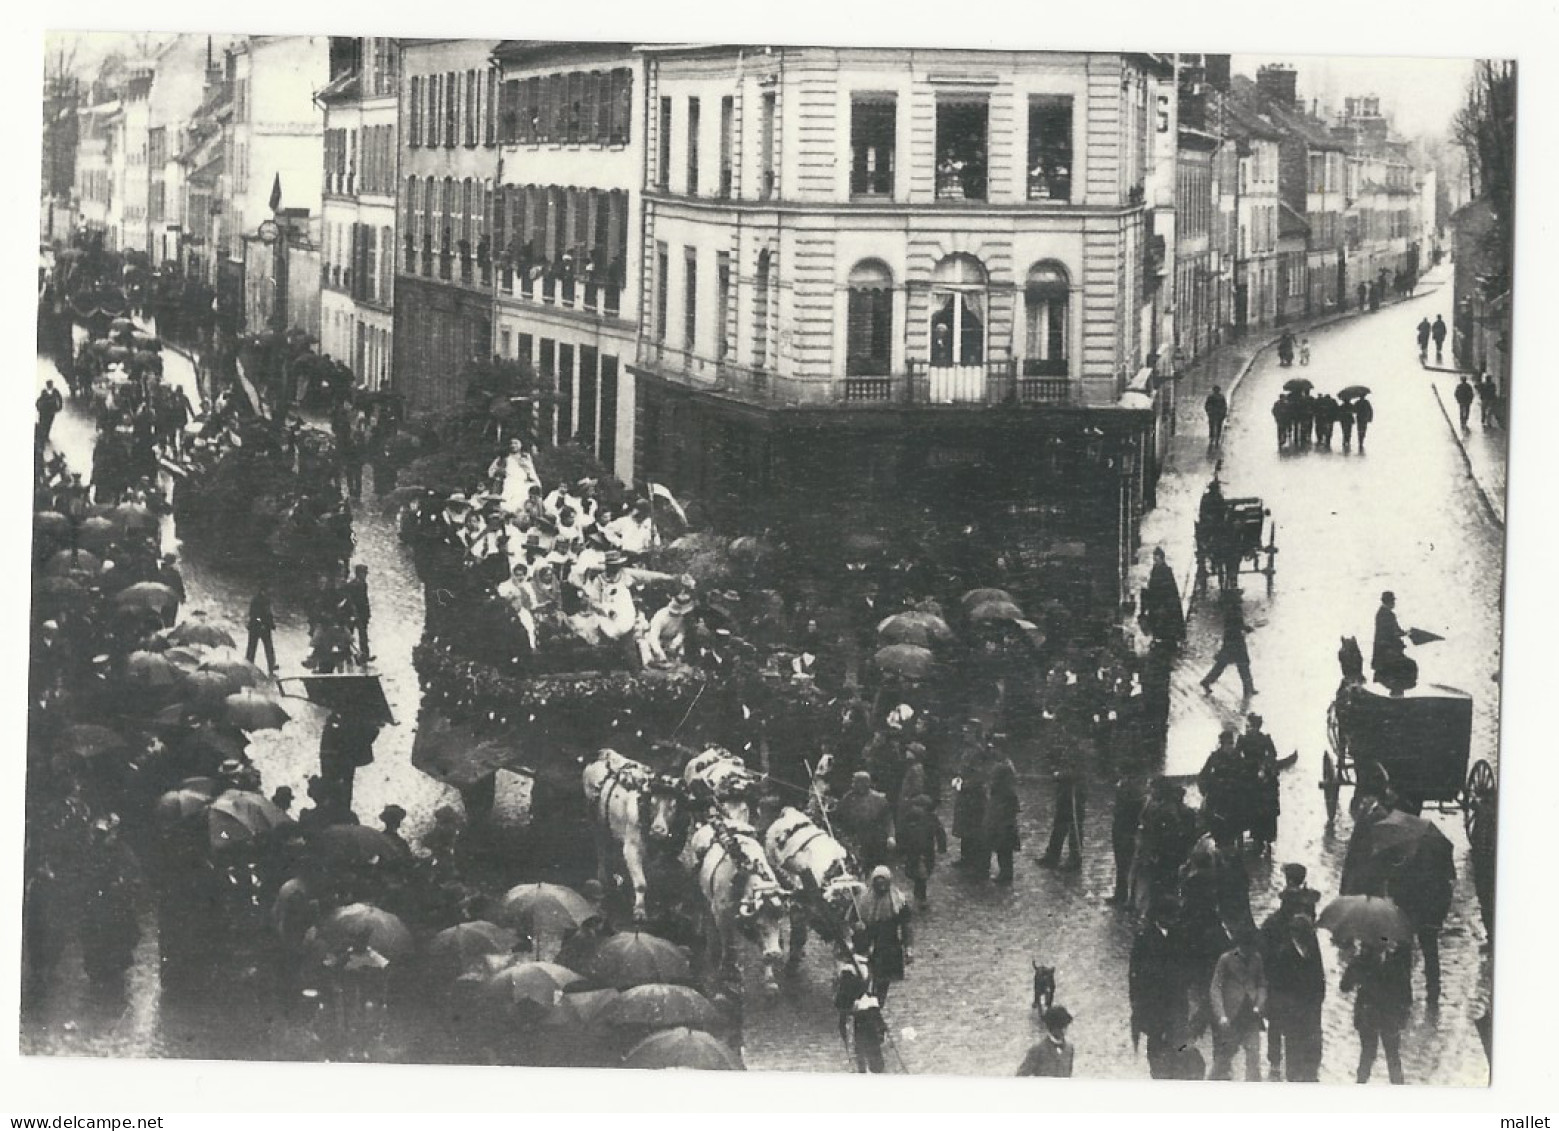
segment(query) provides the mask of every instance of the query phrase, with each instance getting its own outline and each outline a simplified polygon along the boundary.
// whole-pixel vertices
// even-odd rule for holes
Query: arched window
[[[936,368],[983,365],[985,354],[985,335],[987,316],[987,275],[980,262],[968,254],[954,254],[942,260],[934,270],[930,321],[931,367]]]
[[[893,281],[890,269],[878,259],[868,259],[856,264],[848,278],[847,335],[846,376],[889,376],[892,363]]]
[[[1029,271],[1025,286],[1025,332],[1023,358],[1023,376],[1066,376],[1069,372],[1069,303],[1070,285],[1068,273],[1062,265],[1052,260],[1039,262]]]

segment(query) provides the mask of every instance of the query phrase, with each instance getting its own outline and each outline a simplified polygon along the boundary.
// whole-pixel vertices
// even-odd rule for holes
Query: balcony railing
[[[639,363],[658,370],[665,378],[687,386],[766,405],[867,409],[897,407],[1064,405],[1072,402],[1074,385],[1066,376],[1049,374],[1052,365],[1021,364],[1010,358],[975,365],[933,366],[924,361],[911,361],[904,373],[885,375],[853,375],[821,379],[802,379],[781,375],[769,369],[708,358],[686,350],[652,342],[641,345]]]

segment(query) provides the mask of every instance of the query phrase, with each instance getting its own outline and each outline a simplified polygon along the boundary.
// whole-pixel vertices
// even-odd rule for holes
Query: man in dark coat
[[[1394,691],[1407,690],[1417,683],[1417,664],[1406,656],[1404,640],[1407,634],[1400,624],[1395,612],[1396,599],[1392,591],[1384,591],[1381,596],[1381,603],[1376,612],[1372,650],[1372,666],[1376,680]]]
[[[1155,548],[1154,562],[1144,594],[1143,612],[1147,631],[1160,643],[1170,646],[1178,645],[1185,637],[1184,612],[1176,580],[1162,548]]]
[[[1188,1008],[1184,975],[1178,956],[1171,943],[1170,930],[1176,910],[1173,903],[1166,899],[1155,903],[1135,938],[1130,958],[1128,977],[1133,1045],[1146,1036],[1146,1054],[1153,1079],[1172,1078],[1168,1055],[1184,1040],[1188,1022]]]
[[[1207,418],[1209,431],[1209,448],[1220,448],[1225,422],[1229,411],[1227,399],[1218,386],[1214,386],[1204,402],[1204,410]]]
[[[180,607],[187,598],[187,594],[181,572],[177,569],[177,555],[168,552],[163,557],[157,571],[155,581],[168,587],[173,592],[173,599],[163,612],[165,627],[171,627],[176,624]]]
[[[1444,343],[1448,334],[1448,330],[1442,315],[1437,315],[1431,331],[1435,347],[1436,361],[1438,365],[1442,360]]]
[[[1275,1080],[1282,1069],[1285,1051],[1288,1059],[1286,1079],[1291,1082],[1316,1082],[1323,1042],[1321,1015],[1325,994],[1325,974],[1313,920],[1306,914],[1296,914],[1287,920],[1282,930],[1268,933],[1263,957],[1267,983],[1268,1061],[1270,1078]]]
[[[1241,676],[1245,697],[1249,697],[1257,693],[1250,671],[1250,660],[1245,637],[1250,631],[1245,622],[1238,592],[1231,589],[1223,594],[1224,616],[1221,643],[1213,666],[1200,683],[1204,692],[1210,692],[1213,685],[1229,666],[1234,665]]]
[[[1462,374],[1454,390],[1454,398],[1458,406],[1459,420],[1460,426],[1464,432],[1469,431],[1470,412],[1475,399],[1476,393],[1466,374]]]
[[[275,624],[268,583],[262,582],[250,604],[247,621],[248,637],[246,657],[249,662],[254,662],[258,647],[263,644],[270,673],[274,675],[277,667],[273,639]]]
[[[851,849],[861,867],[870,870],[887,863],[896,845],[892,808],[885,795],[873,789],[872,775],[865,771],[857,771],[853,776],[850,790],[839,799],[832,816],[833,826],[846,846]]]
[[[1013,863],[1014,854],[1020,846],[1018,819],[1019,805],[1014,767],[1010,761],[1003,759],[996,764],[992,771],[986,817],[987,825],[986,842],[998,862],[998,874],[995,879],[997,884],[1011,884],[1014,878]]]
[[[906,874],[912,880],[917,906],[923,909],[928,905],[927,884],[938,854],[945,854],[947,850],[947,836],[941,820],[933,812],[930,799],[923,794],[905,799],[897,822],[898,842]]]
[[[1429,320],[1425,316],[1416,327],[1416,336],[1421,362],[1426,361],[1428,346],[1430,341],[1432,328]]]
[[[1351,401],[1343,400],[1337,402],[1335,412],[1335,419],[1341,429],[1343,452],[1351,451],[1355,421],[1354,407]]]
[[[1133,776],[1126,776],[1117,782],[1112,820],[1112,846],[1115,864],[1115,889],[1106,902],[1119,906],[1126,905],[1130,897],[1130,881],[1139,830],[1144,814],[1146,798],[1141,781]]]
[[[1082,836],[1086,798],[1086,781],[1080,769],[1068,760],[1053,774],[1055,789],[1055,804],[1052,830],[1046,852],[1040,863],[1047,868],[1062,866],[1069,870],[1081,870]],[[1061,859],[1063,849],[1067,849],[1067,859],[1063,865]]]
[[[39,395],[36,401],[37,418],[35,436],[35,446],[41,450],[49,443],[53,421],[63,408],[63,398],[52,380],[47,380],[44,389]]]
[[[371,607],[367,580],[368,566],[364,564],[358,564],[354,569],[354,577],[344,585],[346,600],[356,632],[362,661],[365,663],[373,659],[369,646],[368,627],[371,611]]]
[[[1271,411],[1276,426],[1278,450],[1282,451],[1289,441],[1293,427],[1294,415],[1291,403],[1285,395],[1279,395],[1273,403]]]
[[[1401,1061],[1400,1036],[1411,1011],[1411,946],[1370,944],[1362,946],[1343,974],[1340,986],[1342,992],[1356,991],[1353,1018],[1361,1046],[1356,1079],[1361,1085],[1369,1082],[1377,1052],[1383,1048],[1391,1084],[1405,1084]]]
[[[1215,842],[1221,846],[1240,843],[1245,823],[1244,819],[1248,789],[1233,729],[1224,729],[1220,736],[1219,744],[1206,760],[1198,775],[1198,787],[1202,795],[1204,819]]]
[[[961,842],[957,866],[982,876],[989,874],[990,850],[985,841],[989,780],[993,759],[991,752],[972,726],[965,729],[964,744],[954,784],[955,792],[952,833]]]
[[[1242,801],[1247,828],[1256,847],[1263,852],[1269,851],[1276,838],[1277,822],[1280,811],[1280,785],[1278,777],[1276,748],[1271,737],[1262,730],[1264,720],[1259,714],[1251,713],[1247,718],[1247,731],[1238,739],[1237,746],[1247,796]]]
[[[1353,415],[1358,429],[1358,445],[1360,453],[1364,452],[1366,438],[1369,427],[1374,418],[1374,411],[1372,403],[1365,397],[1360,397],[1353,402]]]

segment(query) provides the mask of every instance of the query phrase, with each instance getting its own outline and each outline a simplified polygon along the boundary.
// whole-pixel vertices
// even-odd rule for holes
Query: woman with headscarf
[[[867,957],[871,983],[870,992],[880,1005],[885,1005],[892,982],[902,980],[913,959],[913,934],[909,904],[902,894],[893,887],[891,870],[884,864],[872,870],[869,888],[858,903],[860,948]]]

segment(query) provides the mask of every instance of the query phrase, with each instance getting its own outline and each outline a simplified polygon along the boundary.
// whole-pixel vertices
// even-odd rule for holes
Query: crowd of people
[[[1327,393],[1314,394],[1308,383],[1301,383],[1279,395],[1271,409],[1276,428],[1278,451],[1297,452],[1318,449],[1331,450],[1339,431],[1342,451],[1352,451],[1354,435],[1357,430],[1358,451],[1363,454],[1369,428],[1374,419],[1374,408],[1367,391],[1345,390],[1340,396]]]

